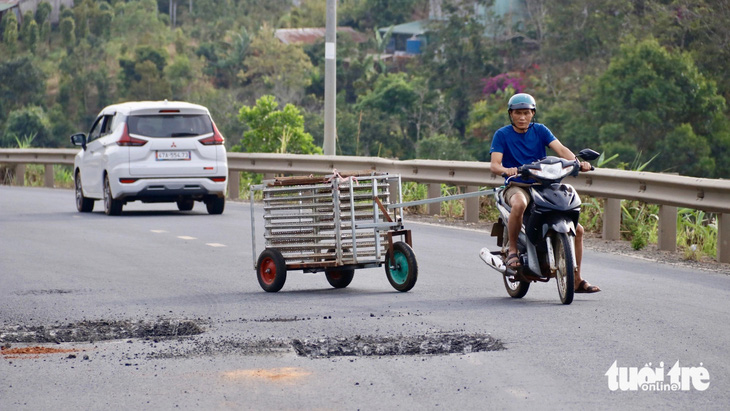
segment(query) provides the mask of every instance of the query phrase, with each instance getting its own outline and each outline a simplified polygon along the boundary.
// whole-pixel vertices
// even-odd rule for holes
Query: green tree
[[[139,44],[150,44],[159,45],[167,43],[166,37],[169,32],[167,27],[161,19],[155,0],[139,0],[135,1],[124,2],[120,1],[115,4],[113,22],[111,28],[110,38],[123,38],[126,44],[132,45],[133,47]],[[200,3],[200,0],[195,0],[195,4]],[[209,7],[216,8],[215,4]]]
[[[226,32],[225,36],[219,40],[214,42],[212,41],[201,44],[196,51],[196,55],[205,59],[206,63],[205,74],[211,77],[215,86],[222,88],[226,88],[236,85],[240,85],[241,81],[238,75],[244,69],[244,60],[249,52],[251,40],[246,28],[239,31],[230,30]]]
[[[44,110],[38,106],[28,106],[19,109],[11,111],[5,124],[4,132],[4,136],[2,140],[2,146],[7,147],[15,147],[17,144],[17,140],[23,140],[35,135],[33,142],[35,146],[42,147],[57,147],[59,142],[52,138],[50,134],[50,124]]]
[[[37,23],[31,19],[27,30],[27,37],[23,39],[25,43],[31,53],[35,53],[37,48],[40,37],[39,29]]]
[[[20,30],[20,37],[25,41],[29,37],[30,23],[35,22],[32,11],[28,10],[23,14],[22,18],[22,22]],[[37,29],[37,22],[36,27]]]
[[[34,18],[37,24],[41,26],[48,21],[50,16],[52,12],[52,7],[50,3],[44,1],[39,4],[36,10]]]
[[[60,28],[64,45],[71,50],[75,46],[76,42],[75,27],[75,20],[71,17],[64,17],[60,22]]]
[[[303,96],[304,89],[311,84],[311,77],[313,70],[313,65],[300,46],[294,45],[286,45],[280,42],[274,35],[274,31],[264,26],[251,42],[250,51],[246,58],[245,63],[246,68],[239,73],[239,77],[249,83],[258,83],[264,86],[264,92],[272,93],[280,100],[286,102],[299,102]]]
[[[241,144],[232,148],[233,151],[252,152],[270,152],[304,154],[322,154],[322,149],[314,145],[312,136],[304,131],[304,120],[298,108],[291,104],[287,104],[283,110],[278,110],[278,104],[274,96],[266,95],[256,101],[256,105],[252,107],[244,106],[239,110],[239,120],[250,129],[244,133]]]
[[[298,7],[294,7],[290,12],[279,20],[280,26],[291,28],[314,27],[325,27],[326,23],[326,1],[314,0],[303,0]]]
[[[547,17],[545,22],[546,30],[546,37],[545,46],[543,50],[545,58],[554,61],[588,60],[592,58],[607,60],[613,53],[624,36],[631,33],[632,29],[638,30],[641,26],[637,22],[637,12],[634,7],[641,7],[641,3],[651,2],[635,2],[628,0],[580,0],[576,1],[554,0],[547,0],[545,6]]]
[[[0,60],[0,123],[4,120],[7,113],[25,106],[42,105],[46,89],[46,76],[33,62],[29,56],[24,56],[4,61]]]
[[[724,98],[717,94],[716,83],[705,78],[697,69],[690,55],[685,53],[671,52],[660,46],[656,40],[646,40],[641,42],[631,41],[622,46],[620,54],[613,58],[606,72],[598,79],[590,105],[593,116],[597,121],[599,136],[603,143],[619,141],[635,144],[639,152],[652,153],[684,150],[683,146],[673,145],[682,141],[678,136],[684,136],[695,142],[708,138],[712,130],[712,120],[716,113],[724,111],[725,105]],[[655,170],[672,169],[677,166],[669,155],[663,154],[650,167]],[[691,133],[687,132],[686,126],[691,128]],[[704,162],[703,171],[708,163]]]
[[[709,176],[713,174],[715,170],[715,162],[711,155],[711,148],[706,138],[696,135],[691,125],[686,123],[678,126],[667,135],[664,140],[666,147],[675,149],[666,151],[663,156],[664,162],[669,165],[673,165],[672,171],[676,171],[682,175]]]
[[[486,96],[485,99],[476,102],[472,107],[469,117],[466,135],[468,151],[480,161],[490,161],[490,151],[492,137],[496,131],[504,125],[509,124],[509,120],[506,113],[509,98],[516,92],[511,86],[503,90],[498,90],[494,93]]]
[[[387,139],[383,141],[392,154],[402,158],[413,158],[416,154],[416,149],[420,140],[425,137],[441,134],[451,131],[451,119],[453,114],[441,93],[430,86],[429,80],[416,76],[410,76],[405,73],[383,74],[376,80],[372,91],[360,96],[354,110],[364,113],[364,122],[369,122],[375,119],[386,119],[392,131]],[[374,139],[379,140],[376,136],[369,136],[365,135],[364,142]]]
[[[190,89],[190,84],[194,79],[194,75],[193,68],[190,61],[186,55],[177,55],[174,60],[173,63],[166,67],[165,71],[165,75],[169,82],[171,87],[173,99],[184,99],[184,97]]]
[[[119,63],[121,70],[119,74],[120,88],[128,99],[136,100],[139,99],[162,99],[171,97],[171,86],[164,74],[164,70],[167,65],[168,54],[164,48],[157,48],[146,45],[136,47],[134,59],[124,58],[119,59]]]
[[[719,91],[726,99],[730,98],[730,79],[727,75],[726,61],[730,61],[730,25],[727,24],[730,19],[730,5],[725,1],[699,0],[681,0],[661,1],[655,0],[646,2],[646,9],[644,26],[650,28],[653,35],[657,37],[661,44],[689,52],[700,70],[718,82]]]
[[[501,72],[496,45],[484,36],[485,26],[472,15],[463,16],[455,9],[450,9],[451,14],[447,21],[432,24],[432,34],[420,61],[428,72],[431,87],[439,88],[444,93],[447,105],[454,109],[454,126],[462,137],[465,134],[472,102],[481,98],[481,87],[478,86],[482,79]]]
[[[152,61],[146,60],[135,64],[134,68],[137,78],[131,84],[127,94],[128,98],[135,100],[161,100],[171,97],[171,89],[170,85]]]
[[[464,150],[463,142],[459,139],[440,134],[436,134],[423,139],[418,142],[416,153],[416,158],[442,160],[471,161],[475,160],[471,154]]]
[[[18,23],[14,13],[10,12],[5,14],[2,21],[4,29],[3,32],[3,42],[10,51],[13,52],[16,50],[18,38]]]

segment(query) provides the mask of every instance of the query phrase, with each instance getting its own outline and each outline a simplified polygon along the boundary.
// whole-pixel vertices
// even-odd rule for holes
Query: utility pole
[[[337,0],[327,0],[326,7],[325,59],[325,102],[324,125],[324,137],[323,150],[325,155],[335,155],[336,125],[336,28],[337,24],[336,15],[336,4]]]

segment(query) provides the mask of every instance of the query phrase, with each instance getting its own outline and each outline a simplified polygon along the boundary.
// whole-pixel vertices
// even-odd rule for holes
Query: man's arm
[[[512,176],[517,174],[517,168],[506,168],[502,166],[503,153],[497,152],[492,152],[490,160],[490,168],[491,172],[495,174],[500,176],[504,173],[508,175],[508,176]]]
[[[556,139],[551,142],[548,146],[560,157],[567,160],[576,160],[577,158],[572,151],[563,145],[560,141]],[[581,171],[590,171],[591,167],[590,163],[584,161],[580,163]]]

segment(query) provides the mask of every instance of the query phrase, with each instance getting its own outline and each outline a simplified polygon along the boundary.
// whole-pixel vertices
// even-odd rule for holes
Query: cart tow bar
[[[476,197],[495,194],[496,189],[491,189],[487,190],[484,190],[473,192],[439,197],[413,201],[400,203],[389,204],[386,208],[391,209],[401,208],[446,201],[467,198]]]
[[[426,204],[446,201],[494,194],[497,189],[490,189],[467,193],[440,197],[414,201],[392,204],[387,207],[389,209],[401,208]],[[487,247],[480,249],[480,258],[490,267],[503,274],[507,274],[507,268],[504,264],[501,258],[494,255]]]

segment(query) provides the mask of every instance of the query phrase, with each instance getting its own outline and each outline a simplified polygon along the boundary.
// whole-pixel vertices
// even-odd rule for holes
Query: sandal
[[[582,280],[576,288],[574,293],[593,293],[601,291],[601,289],[597,286],[589,284],[586,280]]]
[[[507,256],[506,265],[509,268],[514,269],[518,268],[521,264],[520,263],[519,254],[517,253],[512,253]]]

